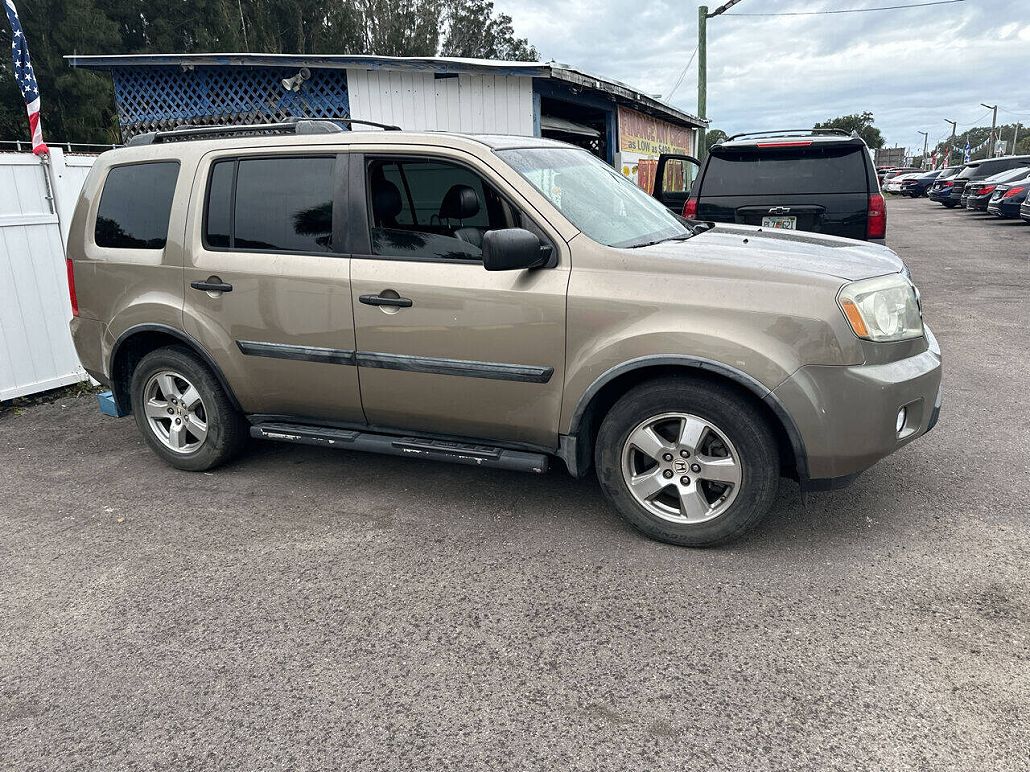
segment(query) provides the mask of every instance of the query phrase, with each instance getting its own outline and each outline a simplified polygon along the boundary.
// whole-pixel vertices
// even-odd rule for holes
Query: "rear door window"
[[[861,148],[849,147],[813,147],[770,150],[754,148],[728,149],[713,154],[701,183],[700,196],[749,196],[799,194],[865,193],[867,189],[865,159]]]
[[[94,234],[95,243],[100,247],[134,249],[163,249],[166,243],[172,202],[180,164],[173,161],[124,165],[112,168],[108,173],[100,200]]]
[[[253,251],[316,253],[330,252],[332,248],[334,174],[335,158],[331,156],[317,157],[299,157],[285,156],[274,158],[244,158],[221,161],[214,164],[209,179],[204,221],[204,241],[208,248]]]

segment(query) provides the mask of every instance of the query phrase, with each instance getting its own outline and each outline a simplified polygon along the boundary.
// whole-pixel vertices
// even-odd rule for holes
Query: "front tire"
[[[676,545],[700,547],[714,546],[738,539],[760,522],[775,500],[779,482],[780,464],[777,443],[765,417],[751,401],[730,387],[684,377],[676,377],[648,382],[628,392],[610,411],[602,423],[595,448],[595,465],[602,488],[623,519],[650,537]]]
[[[246,421],[233,407],[228,397],[209,368],[184,346],[170,346],[153,351],[144,356],[133,371],[130,387],[131,402],[136,424],[148,446],[166,462],[177,468],[189,471],[205,471],[229,461],[243,448],[248,435]]]

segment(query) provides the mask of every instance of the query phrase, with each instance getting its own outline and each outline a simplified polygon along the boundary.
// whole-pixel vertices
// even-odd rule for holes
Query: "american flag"
[[[13,0],[4,0],[6,10],[12,33],[12,56],[16,80],[25,101],[32,136],[33,152],[38,155],[47,154],[49,150],[43,141],[39,115],[40,105],[38,86],[30,59],[28,45]]]

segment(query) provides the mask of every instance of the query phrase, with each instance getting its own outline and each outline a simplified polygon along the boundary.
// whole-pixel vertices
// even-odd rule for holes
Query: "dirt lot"
[[[192,475],[167,468],[144,448],[131,421],[102,417],[89,396],[0,416],[0,769],[18,769],[692,769],[1030,769],[1030,372],[1027,341],[1030,227],[944,209],[925,200],[890,202],[890,243],[910,263],[945,355],[946,387],[943,417],[934,433],[866,473],[848,490],[801,499],[796,486],[785,482],[780,506],[752,538],[731,548],[696,552],[650,542],[619,522],[591,480],[575,482],[559,471],[539,477],[271,444],[256,445],[242,462],[211,474]]]

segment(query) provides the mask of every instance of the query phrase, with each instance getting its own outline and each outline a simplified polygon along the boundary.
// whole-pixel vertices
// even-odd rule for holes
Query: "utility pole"
[[[945,122],[951,124],[952,128],[951,136],[949,142],[949,151],[946,166],[951,166],[954,150],[954,145],[956,136],[957,122],[953,121],[949,119],[945,119]]]
[[[928,132],[924,131],[917,131],[924,136],[924,144],[921,162],[921,168],[925,168],[927,160],[928,142]]]
[[[707,6],[703,5],[698,7],[698,52],[697,56],[698,68],[698,95],[697,104],[698,118],[707,119],[707,111],[707,19],[720,15],[741,1],[739,0],[729,0],[710,14]],[[706,128],[702,126],[697,132],[698,140],[697,157],[703,161],[706,154],[705,149]]]
[[[1021,123],[1017,121],[1016,125],[1014,129],[1012,145],[1012,153],[1014,156],[1017,152],[1017,145],[1018,139]]]
[[[988,157],[994,157],[996,154],[996,137],[997,105],[993,106],[981,103],[981,105],[993,111],[992,124],[990,138],[990,144]]]

